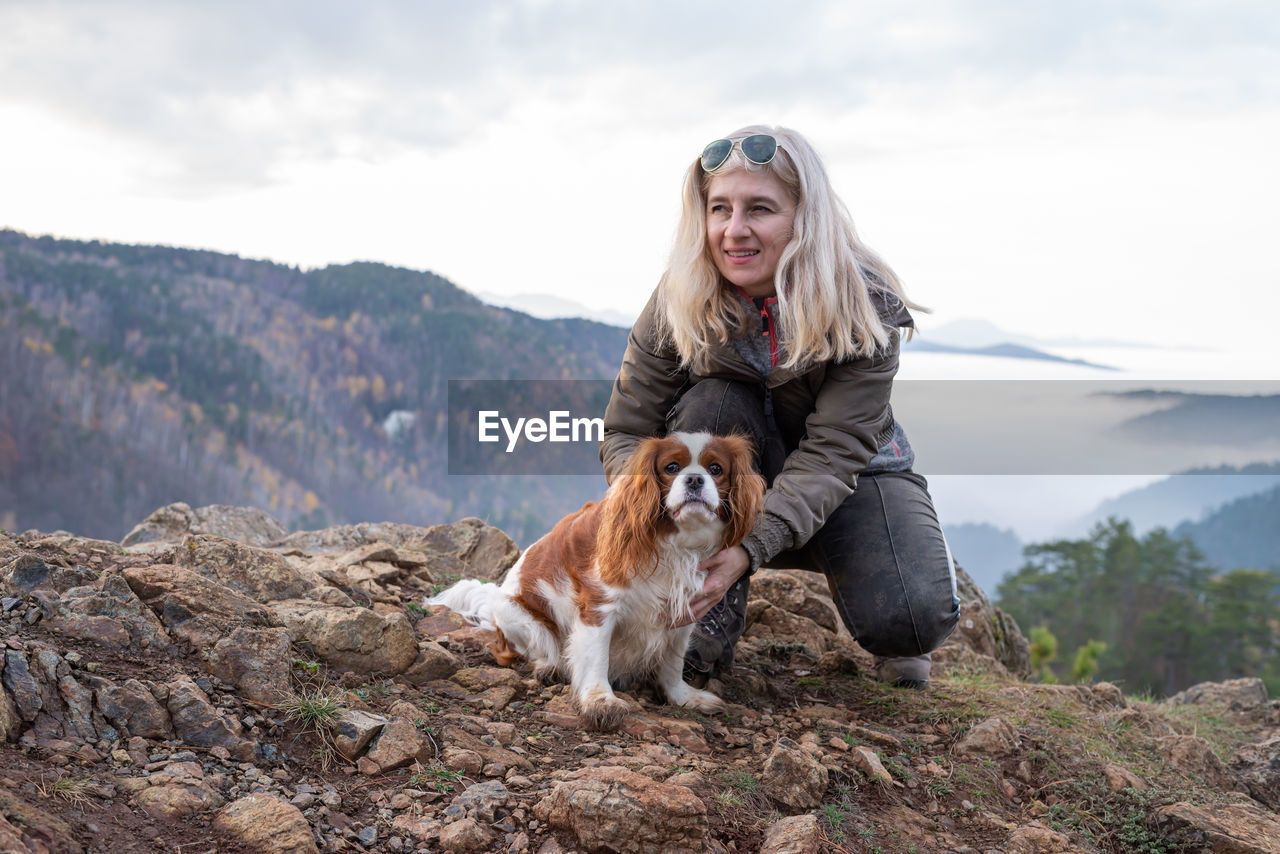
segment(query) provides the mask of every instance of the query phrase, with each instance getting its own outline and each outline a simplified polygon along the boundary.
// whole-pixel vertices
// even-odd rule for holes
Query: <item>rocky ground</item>
[[[1026,643],[1014,624],[964,578],[962,626],[938,656],[934,683],[926,692],[892,688],[870,679],[870,659],[840,628],[821,579],[803,572],[761,572],[753,582],[747,629],[733,676],[711,686],[731,703],[727,714],[706,717],[666,705],[643,687],[628,695],[638,708],[615,734],[583,731],[561,685],[542,685],[520,670],[494,666],[485,634],[442,609],[422,609],[421,598],[456,577],[499,577],[517,554],[508,537],[474,519],[430,528],[374,523],[290,535],[259,510],[171,506],[156,512],[119,544],[37,531],[0,537],[0,852],[244,851],[709,852],[1280,852],[1280,710],[1257,679],[1200,686],[1160,704],[1125,696],[1115,685],[1054,686],[1025,683]]]

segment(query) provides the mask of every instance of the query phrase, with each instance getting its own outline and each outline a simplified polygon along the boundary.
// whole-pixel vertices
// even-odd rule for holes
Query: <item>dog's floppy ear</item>
[[[656,567],[657,557],[656,535],[663,511],[663,495],[657,469],[658,458],[667,439],[650,438],[642,441],[630,459],[624,473],[615,482],[605,500],[597,540],[596,559],[602,580],[609,584],[619,585],[638,574],[644,574]]]
[[[724,547],[728,548],[740,544],[754,527],[762,507],[766,485],[764,478],[753,469],[753,450],[750,440],[740,435],[724,436],[722,441],[730,456],[730,483],[728,492],[729,512],[724,538]]]

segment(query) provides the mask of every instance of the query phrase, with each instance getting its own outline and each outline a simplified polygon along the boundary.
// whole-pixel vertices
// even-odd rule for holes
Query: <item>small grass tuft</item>
[[[37,792],[44,798],[58,798],[80,807],[90,805],[89,791],[92,784],[88,778],[59,777],[47,782],[42,779],[41,783],[36,786]]]
[[[324,688],[304,688],[297,692],[287,695],[281,703],[279,708],[284,712],[286,721],[297,724],[304,732],[313,732],[324,735],[335,725],[342,714],[343,710],[336,697]]]

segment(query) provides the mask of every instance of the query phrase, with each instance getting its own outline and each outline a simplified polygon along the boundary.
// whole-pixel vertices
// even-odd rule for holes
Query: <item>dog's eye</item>
[[[680,469],[679,463],[672,462],[668,463],[664,470],[668,474],[673,475],[678,473]]]
[[[713,477],[719,477],[723,472],[723,468],[717,463],[713,463],[708,466],[708,470]]]

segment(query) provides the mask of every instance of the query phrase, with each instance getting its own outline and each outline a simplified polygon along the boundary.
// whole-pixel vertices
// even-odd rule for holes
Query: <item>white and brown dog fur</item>
[[[602,501],[592,502],[565,518],[524,552],[500,585],[463,579],[426,603],[439,604],[500,631],[494,654],[504,666],[522,655],[541,678],[558,675],[569,680],[575,704],[588,727],[615,729],[629,705],[615,695],[610,682],[652,679],[662,688],[669,702],[707,712],[722,711],[725,703],[712,693],[689,686],[682,680],[683,660],[693,625],[672,628],[672,623],[691,619],[690,600],[701,591],[705,575],[698,565],[722,549],[739,544],[754,526],[762,501],[764,481],[753,469],[751,446],[744,437],[677,433],[643,440]]]

